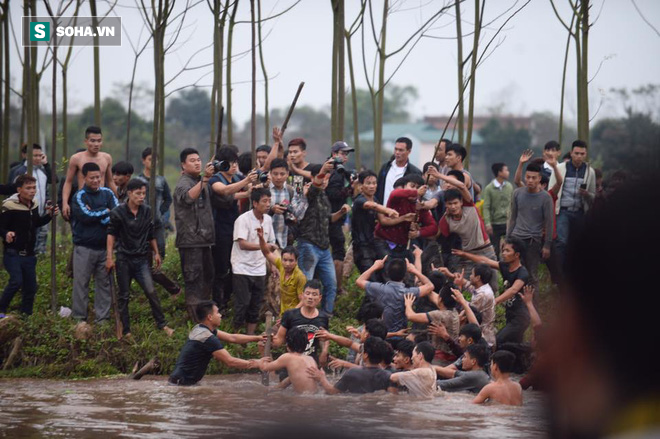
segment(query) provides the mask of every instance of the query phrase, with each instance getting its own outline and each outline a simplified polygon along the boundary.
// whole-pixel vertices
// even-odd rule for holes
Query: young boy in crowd
[[[506,229],[511,198],[513,191],[513,185],[508,182],[509,175],[509,170],[505,163],[494,163],[491,168],[495,178],[485,187],[483,197],[484,202],[483,207],[483,219],[485,224],[486,230],[495,249],[497,257],[499,258],[501,238],[506,235]]]
[[[274,249],[275,240],[271,217],[267,213],[270,207],[270,193],[268,189],[260,188],[253,190],[250,196],[253,209],[238,217],[234,227],[234,241],[231,258],[233,278],[234,308],[234,328],[240,328],[247,322],[247,334],[254,334],[259,317],[260,308],[264,298],[266,270],[266,257],[261,253],[260,240],[257,230],[262,228],[263,239]]]
[[[494,353],[491,359],[491,372],[494,382],[490,383],[484,387],[474,399],[473,403],[479,404],[484,402],[490,400],[503,404],[520,406],[523,402],[521,385],[516,382],[510,380],[510,376],[515,360],[515,355],[508,351],[501,350]]]
[[[317,390],[317,382],[307,374],[307,368],[317,366],[313,358],[304,354],[308,343],[307,334],[302,328],[294,328],[287,332],[286,337],[287,352],[271,363],[261,362],[260,367],[262,372],[276,371],[282,369],[286,369],[290,381],[296,393],[315,393]]]
[[[388,390],[393,393],[398,393],[398,386],[405,387],[410,395],[429,398],[434,396],[436,389],[436,375],[435,371],[431,365],[434,357],[435,351],[434,347],[428,342],[421,342],[415,346],[412,357],[413,369],[409,371],[396,373],[390,375],[390,380],[393,385]]]
[[[153,252],[156,269],[160,267],[162,261],[159,254],[157,242],[154,233],[154,226],[150,207],[144,203],[146,194],[146,184],[143,180],[136,178],[130,180],[126,185],[126,193],[127,201],[114,208],[110,213],[110,220],[107,232],[107,252],[105,266],[109,273],[114,268],[113,253],[116,243],[117,258],[116,267],[119,292],[117,300],[123,329],[123,336],[130,336],[130,320],[128,306],[130,298],[130,286],[132,279],[136,280],[144,292],[148,299],[157,327],[170,336],[175,332],[168,327],[161,306],[159,298],[154,286],[149,265],[149,250]]]
[[[276,267],[279,272],[280,292],[280,310],[281,314],[290,309],[299,307],[301,303],[302,293],[307,280],[303,273],[298,266],[298,253],[294,246],[287,246],[281,252],[281,257],[277,257],[271,250],[264,237],[264,233],[263,228],[258,228],[257,233],[259,240],[260,249],[267,261]]]
[[[436,366],[435,370],[442,379],[437,381],[438,389],[450,392],[467,391],[475,393],[479,393],[483,387],[489,384],[490,378],[484,369],[488,361],[489,356],[489,352],[487,347],[480,344],[469,344],[462,359],[462,370],[458,370],[453,368]]]

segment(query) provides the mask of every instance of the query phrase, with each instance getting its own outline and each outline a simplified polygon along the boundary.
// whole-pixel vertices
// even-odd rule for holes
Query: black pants
[[[506,232],[507,224],[492,224],[493,234],[489,236],[491,243],[494,247],[497,258],[500,259],[500,244],[502,237],[506,237]]]
[[[342,228],[343,222],[344,221],[340,220],[329,225],[329,238],[332,249],[332,257],[334,261],[343,261],[346,255],[345,244],[345,237]]]
[[[181,264],[185,287],[185,300],[191,317],[195,316],[194,309],[199,302],[211,299],[213,281],[214,279],[214,265],[212,256],[211,247],[181,248],[179,249]]]
[[[510,319],[507,317],[506,324],[496,335],[496,344],[498,347],[505,343],[522,343],[525,332],[530,323],[530,320],[528,316],[521,315]]]
[[[246,323],[258,323],[259,319],[259,314],[264,298],[266,276],[253,276],[234,274],[232,276],[233,281],[234,299],[234,318],[233,322],[235,328],[240,328]]]
[[[214,270],[215,271],[212,296],[214,300],[221,309],[227,309],[232,295],[231,255],[233,240],[231,236],[220,236],[216,235],[216,242],[213,248]]]
[[[150,272],[147,256],[141,257],[133,257],[129,258],[118,255],[116,263],[116,270],[119,289],[118,300],[118,306],[123,328],[123,334],[130,333],[130,320],[128,306],[130,298],[130,283],[134,278],[143,290],[149,302],[152,312],[152,314],[158,328],[161,329],[167,325],[158,296],[155,291],[152,278]]]

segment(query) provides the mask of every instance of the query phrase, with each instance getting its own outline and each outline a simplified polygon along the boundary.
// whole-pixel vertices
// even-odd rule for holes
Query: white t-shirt
[[[269,215],[264,214],[262,223],[257,219],[251,209],[237,218],[234,224],[233,243],[231,256],[232,272],[236,274],[252,276],[263,276],[267,274],[266,265],[266,259],[260,250],[249,251],[241,249],[237,239],[243,239],[248,242],[258,244],[259,240],[257,233],[258,227],[263,227],[264,233],[264,238],[267,243],[271,244],[275,243],[275,235],[272,224],[272,219]]]
[[[396,161],[393,161],[391,166],[386,176],[383,199],[382,204],[386,206],[391,192],[392,192],[395,183],[399,178],[403,177],[407,168],[408,163],[402,167],[397,166]]]

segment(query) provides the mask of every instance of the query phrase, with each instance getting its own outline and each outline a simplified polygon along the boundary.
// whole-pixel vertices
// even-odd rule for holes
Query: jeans
[[[159,299],[154,288],[153,282],[147,257],[125,257],[118,254],[116,264],[117,281],[119,289],[118,296],[118,306],[122,324],[124,335],[130,332],[130,322],[128,306],[130,297],[130,288],[131,280],[134,278],[143,290],[149,302],[155,322],[158,328],[161,329],[167,325],[160,303]]]
[[[38,254],[43,254],[46,252],[46,248],[48,239],[48,233],[50,225],[49,224],[36,228],[36,232],[35,253]]]
[[[556,220],[557,220],[557,249],[559,256],[560,269],[563,270],[565,262],[566,245],[567,245],[571,230],[574,230],[578,224],[582,221],[584,214],[584,210],[570,211],[565,208],[561,208]]]
[[[108,272],[105,267],[106,257],[106,249],[93,249],[82,246],[74,246],[73,259],[73,294],[72,315],[75,319],[82,320],[87,320],[87,311],[89,300],[89,284],[92,276],[94,274],[95,288],[94,304],[97,323],[109,319],[111,306],[110,279]]]
[[[17,251],[12,249],[5,249],[3,261],[6,269],[9,275],[9,280],[0,299],[0,312],[5,313],[11,301],[18,290],[22,288],[22,299],[20,309],[21,312],[28,315],[32,315],[34,301],[37,289],[36,270],[37,257],[33,255],[27,256],[20,256]]]
[[[299,265],[307,279],[313,279],[315,272],[318,271],[319,278],[323,286],[323,293],[321,305],[323,311],[330,314],[333,312],[337,286],[335,270],[331,252],[329,248],[324,250],[307,241],[298,239]]]

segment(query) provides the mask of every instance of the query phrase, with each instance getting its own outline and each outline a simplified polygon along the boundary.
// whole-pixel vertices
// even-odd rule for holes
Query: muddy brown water
[[[433,437],[480,438],[529,438],[544,437],[547,426],[543,415],[541,394],[530,391],[524,392],[524,407],[507,407],[499,405],[477,406],[470,404],[472,397],[468,394],[444,394],[431,400],[421,400],[405,395],[376,394],[327,396],[322,394],[301,396],[289,391],[268,391],[260,382],[260,375],[207,376],[195,387],[180,387],[169,385],[164,377],[146,377],[139,381],[116,378],[70,381],[60,380],[10,379],[0,380],[0,437],[20,438],[49,437],[101,438],[112,437],[169,438],[217,437],[309,438],[316,439],[340,437],[417,438]]]

